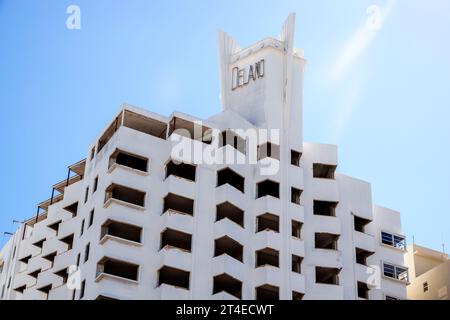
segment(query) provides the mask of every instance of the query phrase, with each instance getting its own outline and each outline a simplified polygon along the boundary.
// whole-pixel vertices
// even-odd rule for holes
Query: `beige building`
[[[407,253],[405,256],[405,262],[409,269],[409,279],[410,283],[407,287],[407,293],[408,299],[419,300],[449,300],[450,284],[450,262],[449,255],[444,253],[413,244],[413,245],[408,246]]]

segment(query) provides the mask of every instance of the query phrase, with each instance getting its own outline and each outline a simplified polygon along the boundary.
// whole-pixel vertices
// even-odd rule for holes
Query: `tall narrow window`
[[[93,188],[93,192],[94,194],[97,190],[98,186],[98,179],[99,181],[98,175],[94,180]]]
[[[80,292],[80,296],[79,299],[82,299],[84,296],[85,292],[86,280],[83,280],[81,284]]]
[[[80,237],[83,235],[84,231],[85,220],[83,219],[81,223]]]
[[[89,187],[87,187],[85,193],[84,203],[86,203],[88,199],[89,193]]]
[[[89,217],[88,228],[93,224],[94,216],[94,210],[93,208],[90,212]]]
[[[90,243],[88,243],[85,248],[84,263],[86,263],[88,261],[90,252]]]

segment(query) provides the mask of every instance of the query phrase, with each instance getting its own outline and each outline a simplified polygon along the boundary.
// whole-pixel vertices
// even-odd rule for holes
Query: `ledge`
[[[108,170],[107,173],[109,173],[113,172],[116,168],[120,168],[137,174],[143,176],[148,176],[150,173],[136,169],[123,165],[115,163],[111,165]]]
[[[98,282],[104,279],[104,278],[108,279],[121,281],[126,283],[130,283],[135,285],[139,285],[139,281],[129,279],[118,276],[113,275],[105,273],[101,273],[95,278],[95,282]]]
[[[112,203],[116,203],[116,204],[124,206],[141,211],[145,211],[146,209],[146,208],[141,206],[130,203],[120,200],[114,198],[110,198],[105,202],[103,206],[104,208],[108,208]]]
[[[114,241],[120,242],[127,245],[131,245],[139,247],[141,247],[144,245],[141,243],[130,240],[106,234],[106,235],[101,238],[99,243],[102,244],[109,240]]]

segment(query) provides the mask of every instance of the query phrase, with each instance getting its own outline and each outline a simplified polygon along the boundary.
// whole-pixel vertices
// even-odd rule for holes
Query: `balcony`
[[[257,250],[267,248],[272,248],[278,250],[282,249],[281,248],[281,242],[282,242],[280,234],[271,230],[266,230],[255,234],[254,239],[254,249]]]
[[[327,201],[336,202],[339,200],[339,190],[337,181],[332,179],[313,179],[311,186],[311,193],[314,198],[319,199],[326,199]]]
[[[196,196],[196,187],[194,183],[192,181],[177,177],[178,176],[171,175],[165,179],[163,187],[164,188],[164,192],[168,193],[175,194],[188,198],[194,199]]]
[[[289,203],[288,207],[289,215],[291,218],[297,221],[304,222],[304,214],[305,216],[304,210],[304,206],[302,205],[298,205],[293,203]]]
[[[238,242],[243,243],[246,241],[246,233],[244,229],[243,228],[227,218],[225,218],[221,220],[214,223],[214,238],[217,239],[226,236],[228,236]]]
[[[224,184],[216,188],[215,193],[216,191],[215,201],[216,199],[216,205],[219,205],[223,203],[228,202],[236,207],[241,208],[246,208],[248,204],[248,202],[247,198],[245,194],[239,191],[239,190],[228,184]]]
[[[187,215],[193,216],[194,212],[194,200],[193,200],[189,198],[178,195],[177,194],[169,193],[164,199],[163,213],[169,211],[173,213],[177,213]]]
[[[215,240],[214,254],[214,258],[225,254],[237,260],[238,261],[243,262],[243,246],[238,242],[227,236],[224,236],[220,238]]]
[[[256,300],[261,301],[279,300],[279,287],[266,284],[259,286],[255,289]]]
[[[166,166],[166,173],[165,177],[166,179],[172,176],[184,179],[188,181],[195,182],[196,180],[196,166],[191,164],[182,162],[180,163],[176,163],[172,161],[169,161]]]
[[[238,260],[232,257],[227,254],[222,254],[213,258],[212,261],[213,276],[220,275],[225,273],[237,279],[242,281],[245,277],[247,268],[247,266],[243,264]]]
[[[256,199],[268,196],[274,197],[279,199],[280,195],[279,188],[279,183],[271,180],[265,180],[258,183],[257,184],[257,189],[256,193],[257,193]]]
[[[255,267],[258,268],[258,267],[271,266],[278,268],[279,268],[279,251],[271,248],[265,247],[267,248],[260,249],[255,252],[256,259],[256,263]]]
[[[183,270],[190,270],[192,265],[192,257],[191,253],[184,250],[173,247],[165,246],[158,252],[157,263],[159,267],[165,266],[169,266],[175,268]]]
[[[340,285],[328,284],[316,283],[308,292],[308,299],[311,300],[344,300],[344,287]]]
[[[272,214],[268,213],[265,213],[256,217],[256,233],[264,231],[272,231],[278,233],[279,231],[279,216],[277,215]]]
[[[341,269],[343,265],[342,256],[342,252],[337,250],[321,249],[313,249],[310,256],[309,260],[310,262],[309,263],[313,265],[319,265],[328,267],[332,268]]]
[[[165,229],[161,234],[161,249],[166,247],[179,249],[187,252],[191,252],[192,244],[192,235],[173,229]]]
[[[121,242],[128,245],[136,245],[138,246],[142,244],[142,229],[141,227],[125,223],[110,219],[109,219],[103,223],[101,227],[100,243],[103,243],[108,240],[112,240]]]
[[[258,216],[262,214],[269,213],[277,215],[280,215],[282,212],[282,205],[280,199],[269,196],[267,196],[260,198],[256,199],[254,206],[254,213],[257,217]]]
[[[189,290],[181,287],[178,287],[171,285],[163,283],[156,288],[157,295],[156,295],[158,299],[163,300],[186,300],[190,299],[190,294]]]
[[[97,264],[97,276],[95,281],[98,282],[105,278],[111,279],[111,278],[127,282],[127,283],[138,284],[139,272],[139,266],[133,263],[127,262],[112,258],[108,257],[103,257]]]
[[[242,282],[236,279],[225,273],[223,274],[214,276],[213,281],[213,295],[218,293],[225,292],[239,299],[241,299],[242,295]]]
[[[296,292],[299,293],[304,294],[306,291],[306,282],[305,277],[303,274],[297,273],[291,273],[290,277],[290,281],[291,289]]]
[[[148,158],[133,154],[122,150],[117,149],[110,157],[109,162],[109,168],[108,172],[112,172],[115,168],[120,167],[139,174],[146,175],[148,172]]]
[[[176,229],[188,233],[192,234],[194,229],[194,225],[192,216],[172,210],[168,208],[162,216],[162,229],[167,228]]]
[[[316,232],[335,234],[341,234],[341,222],[339,218],[332,216],[313,215],[312,220],[312,226],[311,224],[312,229]]]

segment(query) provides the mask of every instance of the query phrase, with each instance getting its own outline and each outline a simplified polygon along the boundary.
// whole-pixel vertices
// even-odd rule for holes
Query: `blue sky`
[[[404,231],[411,243],[413,234],[416,242],[440,250],[442,242],[450,246],[450,141],[450,3],[446,0],[370,0],[337,1],[329,0],[217,1],[75,0],[0,0],[0,81],[2,150],[0,160],[1,192],[0,231],[14,231],[13,219],[21,220],[35,215],[37,203],[50,197],[51,185],[65,178],[67,165],[86,157],[88,145],[109,121],[122,103],[126,102],[166,115],[175,110],[205,118],[220,111],[216,39],[216,31],[221,28],[233,36],[244,47],[268,35],[276,36],[288,13],[297,12],[295,45],[304,49],[308,63],[305,76],[304,101],[304,135],[306,141],[339,144],[339,171],[371,182],[375,203],[401,211]],[[73,3],[81,8],[81,30],[68,30],[66,8]],[[374,13],[366,8],[376,4],[381,11],[381,29],[367,28],[367,20]],[[7,239],[2,234],[0,244]]]

